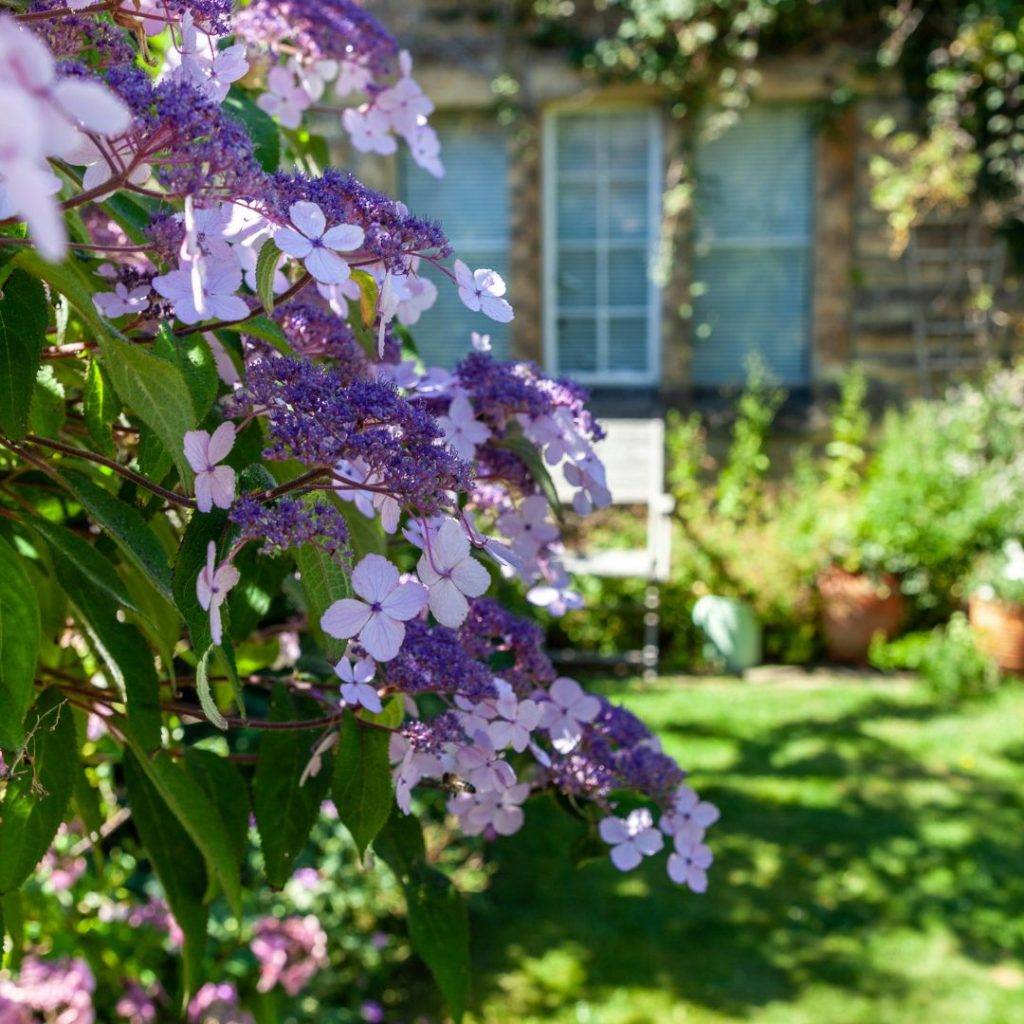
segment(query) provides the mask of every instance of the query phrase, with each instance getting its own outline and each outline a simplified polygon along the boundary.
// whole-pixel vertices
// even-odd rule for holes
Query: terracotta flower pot
[[[866,663],[870,643],[876,634],[880,633],[890,640],[898,633],[904,619],[905,603],[896,578],[889,574],[878,577],[851,573],[834,566],[819,574],[817,585],[821,600],[821,622],[827,654],[831,661],[860,664]]]
[[[978,646],[995,661],[1003,671],[1018,673],[1024,672],[1024,605],[971,595],[968,606],[968,618],[977,638]]]

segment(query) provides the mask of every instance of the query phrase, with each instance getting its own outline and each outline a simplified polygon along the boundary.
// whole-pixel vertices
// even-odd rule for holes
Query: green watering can
[[[692,613],[692,621],[704,634],[715,655],[724,662],[728,671],[739,674],[762,662],[762,629],[751,606],[746,602],[736,598],[707,595],[697,600]]]

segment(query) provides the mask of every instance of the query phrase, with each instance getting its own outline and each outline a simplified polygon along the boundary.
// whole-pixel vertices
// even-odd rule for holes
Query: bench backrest
[[[662,580],[668,577],[670,557],[670,513],[673,501],[665,492],[665,455],[664,422],[661,418],[633,419],[602,419],[607,436],[595,446],[595,451],[605,464],[607,481],[614,505],[643,505],[647,514],[646,547],[640,551],[622,551],[588,552],[582,556],[570,559],[574,571],[603,575],[635,577]],[[558,491],[565,501],[571,500],[573,490],[562,480],[558,480]]]

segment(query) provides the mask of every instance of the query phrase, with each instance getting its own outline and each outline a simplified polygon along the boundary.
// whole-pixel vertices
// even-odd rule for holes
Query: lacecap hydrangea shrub
[[[712,857],[703,835],[718,813],[685,785],[683,772],[635,716],[556,674],[536,628],[491,596],[500,577],[517,579],[534,604],[563,609],[577,600],[559,560],[560,510],[551,474],[563,474],[580,515],[611,500],[592,444],[602,436],[579,388],[527,364],[495,361],[484,333],[466,339],[466,355],[450,372],[421,365],[407,330],[433,305],[438,287],[419,272],[429,264],[485,324],[514,317],[501,276],[460,262],[429,210],[414,211],[324,163],[325,144],[302,125],[307,111],[334,111],[355,149],[387,155],[403,144],[430,174],[444,174],[430,101],[413,79],[411,59],[366,9],[349,0],[255,0],[235,10],[229,0],[37,0],[0,14],[0,748],[0,889],[10,948],[20,943],[18,890],[37,872],[63,822],[83,837],[78,855],[101,852],[112,830],[133,829],[162,889],[168,927],[181,936],[181,973],[170,1001],[196,1021],[233,1020],[226,979],[204,975],[203,956],[212,905],[238,915],[249,891],[286,885],[328,795],[361,857],[372,844],[404,890],[411,943],[433,974],[455,1018],[465,1005],[469,974],[466,911],[448,876],[427,862],[417,813],[440,802],[468,835],[511,835],[521,827],[530,799],[547,790],[592,825],[620,871],[663,853],[672,880],[701,892]],[[89,1021],[90,966],[80,958],[48,959],[45,935],[0,990],[4,1021]],[[297,986],[325,954],[319,927],[306,919],[250,937],[274,977]],[[153,1019],[137,1008],[152,987],[126,977],[123,1019]],[[246,869],[250,812],[261,849],[262,874]]]

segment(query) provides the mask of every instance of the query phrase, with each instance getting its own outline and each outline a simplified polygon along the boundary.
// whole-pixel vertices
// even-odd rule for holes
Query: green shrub
[[[919,673],[940,700],[953,701],[992,691],[999,685],[1001,675],[995,663],[978,648],[974,632],[963,612],[955,612],[946,624],[929,631],[917,631],[888,642],[879,636],[873,641],[869,653],[869,662],[880,671],[914,671]]]

